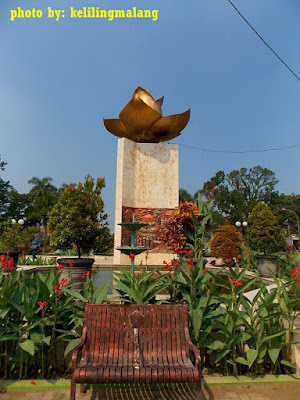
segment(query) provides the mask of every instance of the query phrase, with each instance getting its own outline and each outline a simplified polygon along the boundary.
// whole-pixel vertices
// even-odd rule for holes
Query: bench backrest
[[[118,365],[123,364],[156,365],[175,364],[184,362],[188,356],[188,349],[186,341],[188,322],[187,306],[183,305],[100,305],[86,304],[84,325],[87,329],[87,344],[83,347],[82,358],[87,362],[95,364],[100,363]]]

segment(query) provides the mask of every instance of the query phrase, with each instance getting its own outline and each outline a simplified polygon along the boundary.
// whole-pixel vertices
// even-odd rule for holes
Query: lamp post
[[[282,210],[291,212],[292,213],[295,215],[297,222],[298,238],[299,241],[300,239],[300,231],[299,222],[299,218],[296,212],[292,210],[284,208],[282,208]]]
[[[241,228],[242,233],[244,234],[244,230],[246,229],[248,224],[247,221],[243,221],[242,224],[240,221],[236,221],[235,224],[235,225],[237,228],[237,229]]]

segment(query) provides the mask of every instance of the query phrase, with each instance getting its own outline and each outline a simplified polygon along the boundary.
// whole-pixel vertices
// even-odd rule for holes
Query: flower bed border
[[[280,384],[300,384],[300,374],[286,375],[282,374],[280,375],[272,375],[254,376],[250,377],[248,376],[237,376],[239,377],[227,376],[218,377],[210,376],[206,376],[202,380],[202,385],[207,386],[239,385]],[[0,389],[6,389],[7,391],[28,390],[55,390],[70,389],[70,379],[52,379],[48,380],[19,380],[0,380]],[[95,384],[91,387],[100,388],[110,387],[112,384]],[[125,387],[125,384],[114,384],[114,387]],[[158,384],[161,386],[169,385],[171,384]],[[131,384],[132,387],[140,384]],[[175,387],[179,384],[174,383],[173,386]],[[153,385],[149,384],[146,386],[152,387]],[[78,383],[78,388],[81,386]],[[126,387],[128,387],[127,383]]]

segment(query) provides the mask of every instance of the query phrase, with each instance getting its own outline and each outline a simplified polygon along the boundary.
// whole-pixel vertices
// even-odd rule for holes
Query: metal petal
[[[103,121],[106,128],[109,132],[118,137],[125,137],[133,140],[130,136],[123,124],[119,119],[104,119]]]
[[[127,105],[124,107],[119,116],[127,132],[129,132],[130,136],[134,136],[149,128],[154,122],[161,118],[161,114],[153,109],[149,106],[140,98],[138,94],[134,94],[134,95]]]
[[[162,113],[161,108],[163,103],[164,97],[159,98],[161,99],[156,100],[156,103],[159,108],[161,114],[162,116]]]
[[[160,113],[161,115],[161,107],[154,99],[150,93],[150,91],[148,90],[144,90],[143,88],[139,87],[134,91],[133,97],[137,96],[146,104],[154,110]]]
[[[154,122],[148,130],[147,136],[152,137],[157,137],[159,142],[172,139],[180,135],[181,131],[185,128],[189,120],[190,116],[190,109],[185,112],[180,114],[172,115],[160,118],[158,121]]]

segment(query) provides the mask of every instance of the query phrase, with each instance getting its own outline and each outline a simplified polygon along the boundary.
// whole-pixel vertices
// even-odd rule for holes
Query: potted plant
[[[286,241],[276,218],[269,207],[263,203],[258,203],[251,212],[248,219],[248,228],[246,234],[246,241],[250,248],[257,253],[256,257],[258,270],[262,276],[270,276],[269,270],[276,274],[278,261],[277,259],[277,255],[286,248]]]
[[[104,204],[101,195],[102,188],[105,187],[105,179],[100,177],[95,181],[90,175],[86,175],[84,183],[79,182],[77,185],[69,185],[61,194],[57,202],[49,214],[49,219],[48,223],[51,239],[51,247],[62,250],[66,250],[76,247],[78,254],[78,258],[63,258],[56,260],[60,265],[64,267],[63,275],[73,281],[82,281],[83,272],[91,271],[92,266],[94,262],[94,258],[82,258],[82,254],[88,254],[92,250],[103,231],[107,229],[106,224],[100,225],[107,217],[103,210]]]

